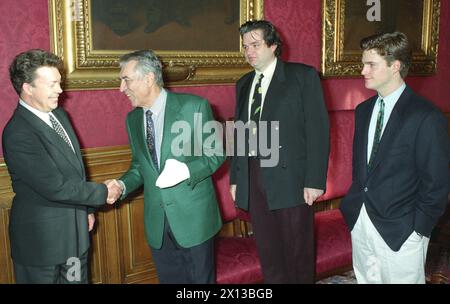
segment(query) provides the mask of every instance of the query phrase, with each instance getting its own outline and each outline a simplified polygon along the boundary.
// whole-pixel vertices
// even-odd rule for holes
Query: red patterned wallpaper
[[[0,7],[0,80],[2,84],[0,91],[2,98],[0,105],[0,129],[1,131],[17,105],[17,97],[10,84],[7,70],[10,62],[17,53],[32,48],[49,49],[48,0],[0,0]],[[127,140],[124,124],[126,113],[131,109],[126,98],[116,90],[100,90],[98,91],[87,91],[67,92],[64,96],[64,108],[69,112],[83,147],[109,146],[127,144]],[[279,29],[285,44],[283,58],[292,61],[301,61],[319,68],[321,52],[321,1],[301,0],[265,0],[265,11],[266,19],[271,20]],[[406,80],[416,91],[432,100],[444,111],[450,111],[450,93],[448,89],[450,76],[450,19],[450,0],[441,0],[441,17],[438,74],[430,77],[414,77]],[[332,110],[353,109],[358,103],[373,94],[364,88],[363,83],[360,79],[334,79],[322,81],[328,108]],[[172,91],[193,93],[207,98],[211,103],[218,118],[225,119],[233,116],[234,100],[234,85],[226,86],[209,86],[176,88]]]

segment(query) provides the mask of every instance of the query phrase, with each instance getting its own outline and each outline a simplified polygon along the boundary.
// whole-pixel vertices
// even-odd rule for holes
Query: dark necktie
[[[53,128],[58,135],[67,143],[72,150],[73,150],[70,142],[63,129],[61,125],[55,118],[52,114],[49,114],[49,118]]]
[[[156,151],[155,131],[154,124],[152,118],[151,118],[153,113],[149,110],[146,113],[146,120],[147,142],[149,150],[151,157],[156,169],[159,170],[158,161]]]
[[[258,130],[258,126],[260,119],[261,112],[262,98],[261,82],[264,75],[260,74],[254,89],[253,96],[251,101],[250,114],[250,120],[256,124],[253,127],[251,124],[249,131],[250,133],[248,150],[251,156],[258,156],[258,151],[257,146],[259,137]],[[250,143],[254,143],[255,147]]]
[[[261,86],[262,78],[265,76],[261,73],[255,86],[255,87],[253,95],[251,107],[250,120],[257,122],[260,120],[261,109],[262,99],[262,93]]]
[[[370,169],[372,165],[373,161],[378,150],[382,132],[383,127],[384,115],[384,104],[385,106],[383,99],[380,99],[379,104],[380,104],[379,109],[379,111],[377,117],[375,133],[373,143],[372,149],[369,160],[368,167]]]

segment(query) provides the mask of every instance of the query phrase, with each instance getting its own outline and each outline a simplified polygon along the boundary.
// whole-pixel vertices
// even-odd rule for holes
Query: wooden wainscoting
[[[96,215],[96,227],[92,235],[91,276],[92,283],[158,283],[156,272],[144,234],[143,219],[143,199],[142,192],[138,192],[119,205],[114,207],[106,206],[100,209]],[[87,149],[83,150],[86,167],[90,180],[101,182],[107,179],[118,177],[127,170],[131,159],[131,153],[128,146],[111,147]],[[14,283],[13,267],[10,253],[8,232],[9,212],[13,196],[10,180],[4,160],[0,157],[0,283]]]
[[[157,283],[158,279],[149,248],[145,239],[143,223],[143,200],[142,191],[132,195],[125,201],[117,206],[105,206],[96,213],[96,227],[92,235],[91,278],[92,283]],[[86,167],[90,180],[101,182],[107,179],[118,177],[127,170],[131,159],[131,153],[128,146],[117,146],[113,147],[92,148],[83,150]],[[9,175],[4,160],[0,157],[0,283],[14,283],[13,265],[10,256],[10,250],[8,233],[9,213],[13,196]],[[251,226],[237,220],[225,224],[219,235],[239,235],[251,233]],[[320,211],[337,208],[340,202],[340,198],[313,205],[316,211]],[[445,113],[449,121],[450,121],[450,113]]]
[[[4,163],[3,158],[0,158],[0,283],[10,283],[14,282],[14,278],[12,261],[10,258],[10,249],[8,232],[9,218],[9,213],[11,205],[12,198],[14,195],[11,188],[11,184],[9,175],[7,171],[6,165]]]

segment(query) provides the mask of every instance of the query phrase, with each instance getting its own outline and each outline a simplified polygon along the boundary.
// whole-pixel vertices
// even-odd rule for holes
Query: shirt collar
[[[381,97],[379,94],[378,97],[377,102],[382,99],[386,105],[394,105],[398,100],[406,87],[406,85],[403,81],[403,84],[397,89],[390,94],[384,97]]]
[[[264,79],[271,79],[274,73],[276,67],[277,61],[276,57],[267,67],[264,71],[261,71],[255,70],[256,74],[256,77],[254,78],[259,78],[259,75],[262,73],[264,75]]]
[[[19,99],[19,104],[21,105],[34,114],[40,118],[45,121],[48,121],[50,112],[43,112],[31,106],[21,99]]]
[[[156,116],[158,116],[163,110],[166,102],[167,96],[167,91],[163,88],[162,88],[160,93],[154,102],[151,107],[143,107],[145,113],[146,112],[149,110],[151,110],[152,114]]]

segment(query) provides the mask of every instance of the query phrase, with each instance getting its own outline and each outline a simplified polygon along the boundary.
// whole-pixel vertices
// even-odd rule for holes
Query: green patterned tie
[[[376,154],[378,150],[382,132],[383,127],[384,115],[384,104],[385,106],[383,99],[380,99],[379,104],[379,111],[377,117],[375,133],[373,143],[372,149],[368,165],[368,166],[369,171],[371,167]]]
[[[250,120],[257,122],[260,120],[262,97],[261,82],[264,75],[261,73],[256,84],[254,91],[251,107]]]
[[[255,142],[259,142],[258,126],[260,119],[261,115],[262,103],[262,96],[261,81],[264,76],[261,72],[258,79],[254,89],[253,97],[251,101],[250,120],[257,124],[249,130],[251,139],[256,139]],[[254,148],[248,147],[248,151],[254,156],[258,155],[258,151],[257,147],[252,147]]]

